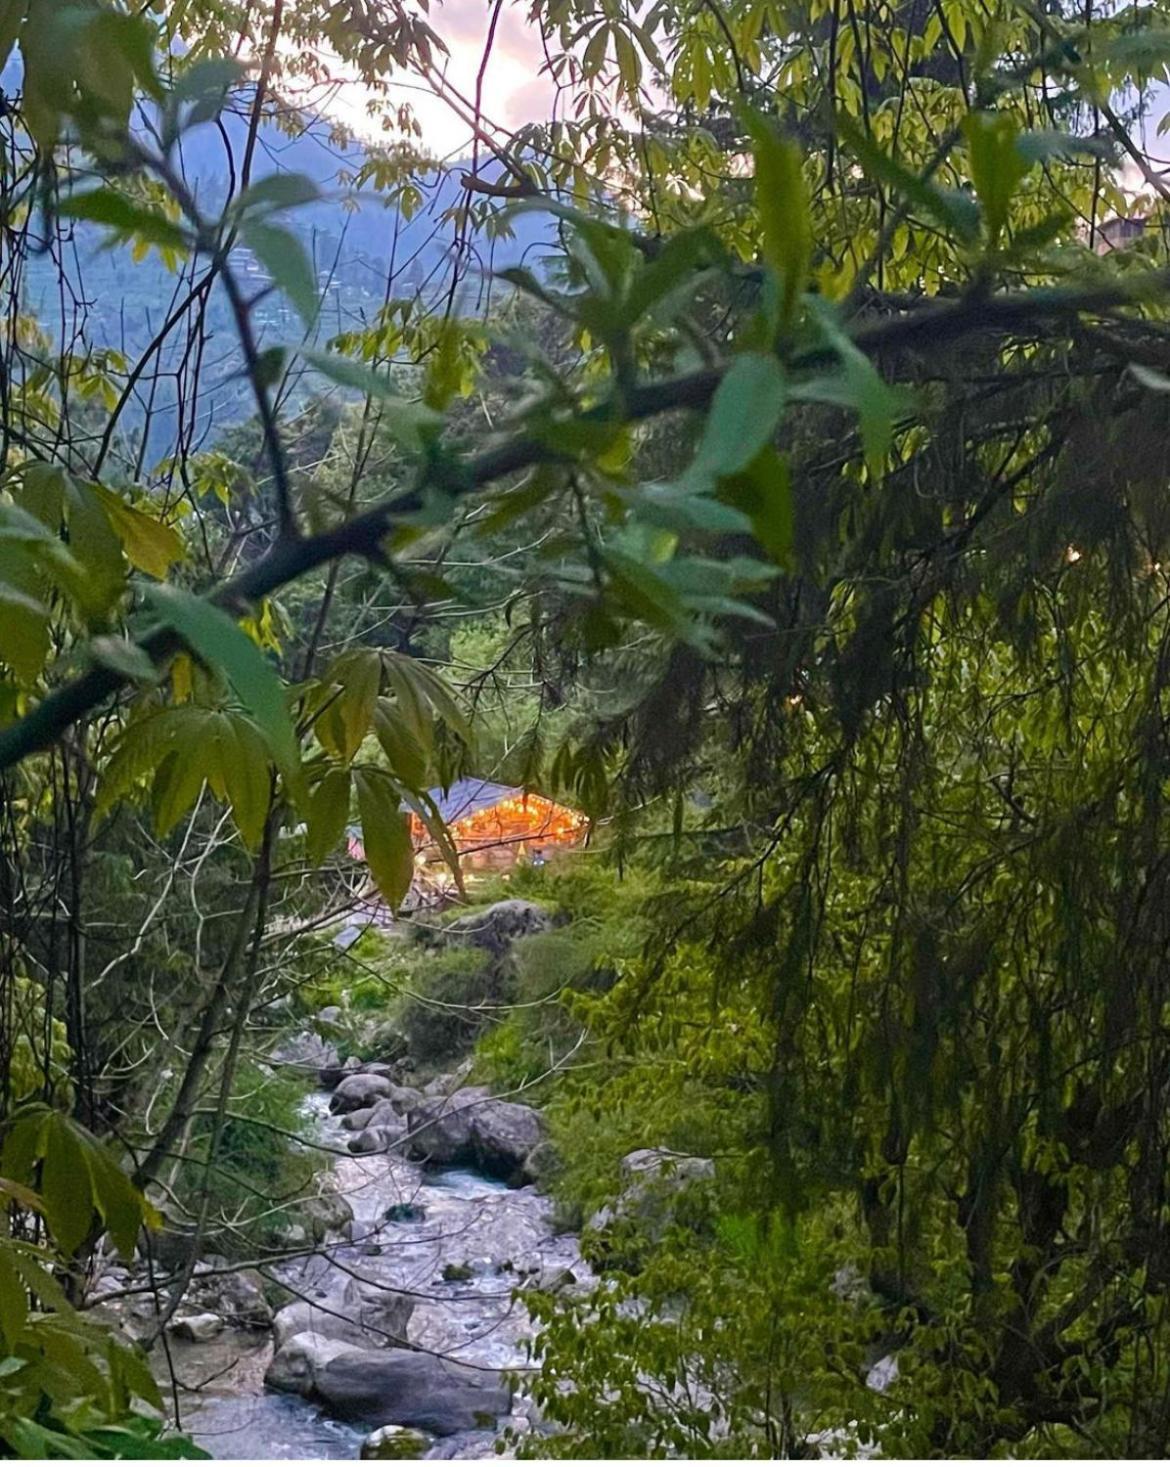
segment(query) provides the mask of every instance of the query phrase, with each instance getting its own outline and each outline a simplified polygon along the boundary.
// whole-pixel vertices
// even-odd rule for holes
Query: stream
[[[342,1313],[341,1295],[347,1286],[386,1287],[416,1296],[408,1331],[409,1344],[462,1364],[499,1369],[524,1369],[528,1362],[523,1342],[530,1331],[529,1316],[512,1292],[527,1279],[556,1280],[567,1270],[576,1284],[589,1281],[575,1236],[553,1233],[551,1201],[531,1187],[515,1189],[467,1169],[429,1170],[393,1154],[335,1157],[331,1169],[333,1188],[349,1202],[354,1214],[350,1240],[328,1240],[314,1255],[279,1266],[272,1273],[294,1293]],[[263,1376],[272,1355],[272,1336],[230,1331],[207,1344],[187,1346],[176,1361],[182,1428],[216,1458],[355,1459],[368,1429],[334,1420],[300,1397],[265,1390]],[[463,1432],[436,1440],[427,1457],[491,1457],[501,1429],[527,1426],[527,1400],[521,1389],[498,1429]],[[306,1103],[306,1131],[317,1141],[343,1150],[350,1135],[328,1111],[328,1096],[320,1093]],[[454,1269],[461,1277],[444,1279],[444,1269]]]

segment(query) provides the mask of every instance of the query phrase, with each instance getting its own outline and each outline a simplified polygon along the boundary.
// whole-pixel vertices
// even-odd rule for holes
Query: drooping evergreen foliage
[[[377,891],[397,909],[414,878],[410,811],[454,860],[432,791],[466,770],[543,788],[594,818],[594,847],[576,875],[524,874],[561,925],[522,944],[505,986],[475,993],[478,960],[385,980],[388,1011],[445,1053],[444,1012],[502,1085],[542,1084],[558,1138],[562,1210],[591,1228],[604,1287],[588,1299],[542,1301],[538,1396],[554,1430],[538,1450],[569,1455],[795,1455],[868,1443],[884,1455],[1165,1455],[1170,1437],[1167,967],[1168,357],[1163,180],[1150,148],[1170,46],[1167,7],[739,0],[628,9],[534,0],[529,17],[569,108],[510,133],[442,77],[443,17],[409,5],[0,0],[4,316],[0,332],[0,1171],[0,1445],[17,1456],[157,1443],[134,1401],[158,1404],[138,1359],[77,1318],[89,1265],[111,1244],[126,1253],[164,1195],[199,1239],[226,1228],[239,1257],[277,1236],[247,1161],[286,1126],[294,1093],[270,1074],[273,1039],[345,961],[319,934],[357,895],[345,837],[357,825]],[[382,260],[378,304],[334,297],[305,220],[357,187],[409,223],[437,171],[393,81],[440,94],[473,138],[438,222],[455,243],[441,280]],[[266,137],[297,134],[332,66],[352,68],[388,125],[344,180],[266,167]],[[172,291],[141,354],[100,335],[85,276],[100,244]],[[649,1145],[713,1163],[659,1206],[620,1206],[622,1155]],[[222,189],[196,188],[188,149],[217,130],[226,147]],[[293,1208],[308,1173],[266,1150],[264,1183]],[[546,243],[493,270],[492,253],[537,219]]]

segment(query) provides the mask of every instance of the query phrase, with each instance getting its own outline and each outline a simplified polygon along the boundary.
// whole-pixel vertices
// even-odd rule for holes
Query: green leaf
[[[273,212],[318,202],[322,197],[320,189],[308,176],[299,173],[275,172],[256,181],[238,195],[232,206],[232,212],[238,216],[253,212]]]
[[[397,787],[389,777],[378,772],[360,770],[355,778],[366,860],[374,880],[390,908],[396,912],[410,889],[414,873],[414,856],[408,816],[399,808],[400,799]]]
[[[786,401],[786,383],[783,368],[774,356],[748,352],[736,358],[714,395],[694,463],[686,476],[690,479],[722,478],[737,473],[753,460],[776,432]]]
[[[89,1159],[97,1203],[111,1240],[123,1258],[129,1258],[133,1253],[148,1208],[145,1199],[118,1165],[106,1147],[95,1143],[90,1150]]]
[[[0,1337],[8,1354],[14,1353],[23,1331],[28,1313],[28,1301],[24,1284],[17,1271],[12,1253],[12,1245],[8,1238],[0,1237]]]
[[[387,404],[382,410],[382,422],[404,447],[416,452],[423,443],[434,437],[444,421],[442,414],[420,402],[408,401],[402,397],[391,377],[335,352],[301,346],[299,353],[311,366],[341,386],[352,389]]]
[[[315,271],[304,247],[296,236],[288,230],[257,219],[246,218],[241,226],[241,238],[269,273],[274,283],[289,297],[307,329],[311,329],[316,319],[320,305]]]
[[[165,623],[173,627],[202,662],[226,678],[236,697],[263,734],[276,763],[287,776],[298,777],[300,764],[296,734],[286,706],[283,684],[272,665],[256,645],[225,612],[189,592],[173,586],[148,587],[145,598]]]
[[[383,698],[378,700],[374,715],[374,730],[392,771],[410,790],[419,791],[425,787],[429,762],[427,749],[417,737],[406,718],[402,717],[397,705],[388,699]]]
[[[781,136],[775,123],[751,112],[745,112],[744,119],[754,143],[755,173],[755,195],[763,233],[763,253],[765,262],[774,273],[781,288],[780,326],[786,330],[792,325],[798,300],[806,282],[812,255],[813,242],[808,194],[803,173],[801,154],[795,143]]]
[[[142,647],[126,638],[111,635],[94,637],[89,641],[87,650],[95,662],[110,669],[131,682],[143,685],[151,685],[159,680],[161,674]]]
[[[312,866],[320,866],[341,840],[349,817],[351,785],[351,775],[348,768],[332,768],[327,771],[310,796],[306,812],[306,856]]]
[[[970,242],[978,237],[979,211],[974,200],[960,192],[942,189],[929,180],[916,175],[895,159],[886,154],[846,112],[839,112],[836,119],[838,134],[869,175],[892,190],[896,195],[951,231],[962,241]]]
[[[93,1218],[92,1181],[88,1159],[70,1124],[62,1118],[54,1117],[46,1129],[41,1185],[46,1220],[56,1243],[63,1255],[71,1258],[89,1233]]]
[[[1028,171],[1030,164],[1018,147],[1019,130],[1014,118],[1005,112],[970,112],[963,121],[963,130],[968,146],[972,180],[982,206],[989,245],[994,246],[1007,222],[1012,201],[1019,183]]]
[[[742,472],[722,484],[719,492],[748,517],[757,540],[775,563],[790,571],[794,566],[794,510],[788,461],[769,444]]]
[[[126,556],[136,568],[158,579],[164,578],[172,565],[184,557],[183,544],[177,532],[154,517],[128,504],[117,494],[101,485],[93,485],[94,490],[120,540]]]
[[[106,186],[83,194],[74,194],[62,200],[57,208],[61,216],[109,226],[120,235],[137,237],[148,243],[169,249],[185,250],[191,242],[182,227],[164,215]]]
[[[267,746],[258,729],[247,719],[241,716],[228,717],[219,745],[220,774],[226,795],[231,806],[234,820],[247,847],[254,852],[260,848],[272,801],[272,780]]]
[[[41,673],[50,650],[49,609],[33,596],[0,580],[0,660],[7,664],[15,678],[25,686],[31,685]]]

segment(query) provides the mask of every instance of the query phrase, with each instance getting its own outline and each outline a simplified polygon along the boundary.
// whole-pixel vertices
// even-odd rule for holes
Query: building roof
[[[503,800],[523,796],[523,790],[474,778],[464,778],[455,782],[445,794],[440,788],[429,791],[430,797],[434,802],[444,823],[450,825],[491,808]]]

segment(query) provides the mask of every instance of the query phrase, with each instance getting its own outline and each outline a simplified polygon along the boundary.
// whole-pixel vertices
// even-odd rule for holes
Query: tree
[[[311,861],[329,857],[356,803],[375,878],[396,905],[413,872],[404,804],[445,837],[429,790],[467,762],[473,734],[461,703],[410,646],[354,644],[323,654],[343,561],[358,556],[420,609],[455,590],[442,565],[451,545],[543,530],[518,569],[542,680],[559,659],[567,682],[587,666],[617,688],[547,760],[546,776],[596,813],[669,796],[681,848],[696,780],[717,790],[708,822],[747,849],[695,884],[686,920],[716,951],[715,972],[650,962],[616,988],[594,1018],[675,1046],[719,1089],[746,1068],[757,1100],[741,1118],[744,1178],[766,1164],[770,1195],[734,1210],[740,1278],[766,1256],[760,1327],[777,1297],[794,1307],[779,1243],[802,1214],[826,1251],[841,1217],[904,1366],[905,1398],[870,1424],[887,1445],[984,1454],[1014,1443],[1155,1451],[1165,1446],[1162,1298],[1165,1043],[1162,1031],[1164,292],[1158,219],[1166,185],[1126,126],[1125,105],[1168,56],[1160,5],[1104,17],[995,6],[973,26],[969,6],[656,6],[647,14],[536,7],[554,71],[580,100],[579,116],[507,137],[436,73],[441,40],[419,13],[356,6],[58,6],[37,0],[1,12],[25,70],[2,177],[17,262],[75,220],[185,271],[159,340],[136,365],[57,343],[19,312],[3,350],[4,499],[0,504],[0,746],[8,819],[0,879],[17,910],[21,838],[50,807],[67,815],[69,954],[43,966],[65,976],[78,1094],[86,1095],[85,860],[97,819],[148,794],[163,837],[204,798],[231,811],[239,900],[215,971],[199,996],[186,1068],[165,1118],[139,1150],[134,1174],[150,1182],[198,1107],[223,1028],[219,1122],[258,985],[279,832],[304,824]],[[294,222],[318,191],[299,175],[252,176],[255,139],[280,87],[311,67],[317,39],[374,83],[396,67],[429,81],[470,119],[477,141],[454,228],[499,230],[522,209],[551,215],[561,243],[548,267],[504,272],[561,349],[514,340],[525,395],[488,433],[461,400],[474,384],[485,337],[434,293],[386,305],[375,323],[317,347],[318,283]],[[215,297],[233,323],[263,459],[194,452],[203,311]],[[361,398],[346,479],[297,471],[283,417],[305,371]],[[153,472],[118,424],[172,333],[187,337],[179,379],[192,384],[173,453]],[[751,1045],[712,1064],[660,1026],[656,978],[721,1008],[725,969]],[[183,177],[182,141],[232,108],[250,120],[236,189],[212,210]],[[789,1389],[779,1434],[768,1372],[745,1359],[737,1430],[794,1451],[811,1436]],[[1139,168],[1152,221],[1137,249],[1098,255],[1101,220],[1128,205],[1114,175],[1120,157]],[[304,339],[265,340],[243,249],[301,317]],[[386,150],[363,171],[406,209],[416,157]],[[274,597],[297,584],[314,588],[284,638]],[[857,1322],[827,1307],[823,1338],[854,1340]],[[655,86],[673,110],[628,127]],[[223,59],[242,37],[256,70]]]

